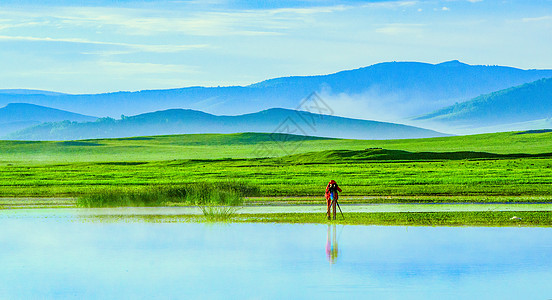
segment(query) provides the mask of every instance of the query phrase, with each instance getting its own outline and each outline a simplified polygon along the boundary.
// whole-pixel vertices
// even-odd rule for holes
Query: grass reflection
[[[402,226],[505,226],[535,226],[552,227],[552,211],[462,211],[460,212],[387,212],[361,213],[349,212],[346,219],[332,221],[331,224],[355,225],[379,225]],[[201,214],[112,214],[101,214],[77,216],[78,219],[93,222],[140,222],[163,223],[190,222],[210,222],[209,218],[216,221],[243,223],[290,223],[313,224],[328,224],[324,214],[316,213],[260,213],[251,214],[238,212],[237,208],[229,210],[223,209],[217,212],[214,207],[208,208],[207,215]],[[512,219],[513,215],[519,218]]]

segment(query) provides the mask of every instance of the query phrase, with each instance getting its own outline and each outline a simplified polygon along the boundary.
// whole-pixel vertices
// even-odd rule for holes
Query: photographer
[[[330,207],[333,207],[333,218],[335,221],[337,215],[336,210],[336,206],[338,198],[338,192],[342,192],[342,191],[334,180],[332,180],[327,184],[325,195],[327,203],[327,214],[328,220],[331,220],[331,214]]]

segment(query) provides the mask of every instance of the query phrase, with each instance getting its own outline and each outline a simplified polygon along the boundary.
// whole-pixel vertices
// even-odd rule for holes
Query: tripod
[[[344,219],[344,216],[337,199],[337,195],[333,194],[337,192],[333,191],[330,194],[330,199],[331,201],[328,206],[327,215],[329,221],[331,219],[331,215],[330,208],[331,206],[333,213],[333,220],[336,220],[337,213],[336,211],[336,207],[340,209],[339,210],[341,214],[343,219]]]

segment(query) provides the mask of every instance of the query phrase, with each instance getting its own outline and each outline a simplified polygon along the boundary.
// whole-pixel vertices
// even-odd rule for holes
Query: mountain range
[[[255,113],[236,116],[218,116],[198,111],[186,109],[173,109],[137,115],[116,120],[108,117],[98,119],[93,122],[73,122],[69,121],[45,123],[10,134],[6,138],[17,140],[69,140],[103,138],[113,138],[156,135],[185,134],[192,133],[227,133],[254,132],[277,133],[326,137],[362,139],[392,139],[434,137],[446,136],[446,134],[411,126],[389,123],[346,118],[300,111],[276,108]]]
[[[273,132],[287,119],[295,120],[324,119],[318,126],[299,126],[297,134],[329,137],[378,139],[441,136],[443,132],[462,134],[469,133],[540,129],[552,127],[552,70],[527,70],[497,66],[475,66],[455,61],[436,64],[409,62],[389,62],[327,75],[280,77],[245,86],[221,87],[192,87],[176,89],[82,95],[74,95],[38,90],[0,90],[0,105],[8,105],[0,110],[0,136],[15,139],[49,140],[138,136],[161,134],[194,133]],[[296,112],[305,110],[318,113],[320,107],[325,117],[315,117]],[[314,99],[316,106],[314,110],[308,109]],[[425,130],[417,127],[429,128],[437,131]],[[398,125],[406,123],[413,126]]]
[[[10,103],[30,103],[74,112],[86,115],[105,116],[117,118],[123,115],[133,115],[162,110],[177,108],[193,109],[220,115],[234,115],[256,112],[274,107],[293,109],[298,108],[302,100],[315,91],[338,115],[395,122],[414,116],[423,114],[488,93],[552,76],[552,70],[524,70],[509,67],[470,65],[455,60],[438,64],[433,64],[414,62],[395,62],[381,63],[362,68],[327,75],[282,77],[268,80],[246,86],[216,87],[191,87],[174,89],[80,95],[57,94],[49,92],[38,91],[26,92],[13,90],[9,93],[0,93],[0,106]]]
[[[66,94],[55,92],[41,90],[21,89],[0,89],[0,94],[15,95],[46,95],[55,96],[64,95]]]

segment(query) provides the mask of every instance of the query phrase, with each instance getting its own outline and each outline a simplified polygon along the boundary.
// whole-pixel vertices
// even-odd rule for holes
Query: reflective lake
[[[96,222],[53,212],[43,213],[39,209],[35,214],[0,211],[0,299],[21,298],[108,298],[112,299],[161,298],[240,299],[302,299],[306,298],[327,299],[360,298],[387,299],[452,299],[551,299],[552,293],[552,228],[515,228],[439,227],[293,225],[114,222]]]

